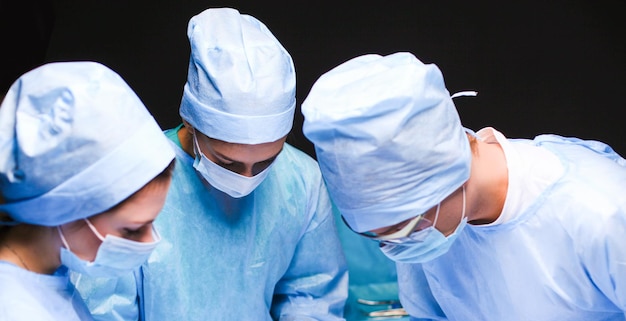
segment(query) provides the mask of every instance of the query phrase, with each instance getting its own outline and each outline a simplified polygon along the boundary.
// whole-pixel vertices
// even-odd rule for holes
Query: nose
[[[253,177],[254,175],[253,171],[253,167],[250,165],[245,165],[242,170],[237,173],[243,176],[249,177]]]
[[[153,231],[154,229],[152,223],[150,223],[146,225],[145,232],[143,233],[138,241],[141,242],[147,243],[154,242],[155,240],[154,232]]]

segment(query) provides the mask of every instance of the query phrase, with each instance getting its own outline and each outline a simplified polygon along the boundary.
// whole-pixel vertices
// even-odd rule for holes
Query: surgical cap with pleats
[[[26,73],[13,83],[0,106],[0,190],[5,201],[0,206],[0,211],[9,215],[14,221],[49,226],[55,226],[104,212],[133,194],[165,169],[174,157],[174,152],[159,126],[138,97],[118,74],[101,64],[93,62],[59,62],[44,65]]]
[[[303,132],[314,144],[318,161],[332,198],[346,221],[354,231],[363,232],[395,224],[425,212],[436,205],[460,186],[469,178],[471,158],[470,146],[455,107],[445,86],[442,74],[435,64],[425,64],[409,53],[396,53],[385,56],[371,54],[353,58],[322,75],[315,83],[302,105],[304,120]]]
[[[187,81],[185,85],[180,110],[181,117],[202,133],[212,138],[232,143],[255,144],[273,142],[288,134],[292,127],[296,101],[295,94],[295,71],[292,58],[266,26],[254,17],[242,14],[232,8],[210,8],[190,19],[187,32],[191,49]]]

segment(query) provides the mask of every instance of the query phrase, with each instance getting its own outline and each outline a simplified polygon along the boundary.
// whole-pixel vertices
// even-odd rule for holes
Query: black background
[[[101,62],[118,72],[135,90],[164,129],[180,124],[178,108],[187,71],[189,52],[186,29],[189,18],[209,7],[233,7],[264,22],[292,55],[296,67],[298,105],[303,101],[315,80],[326,71],[355,56],[370,53],[387,54],[399,51],[410,51],[426,63],[436,63],[443,72],[449,91],[476,90],[479,97],[455,99],[464,126],[477,130],[485,126],[493,126],[509,137],[531,138],[537,134],[550,133],[604,141],[626,156],[626,132],[623,115],[626,82],[625,27],[625,1],[470,1],[393,0],[383,1],[189,1],[181,0],[159,1],[136,0],[120,1],[73,1],[65,0],[13,1],[1,0],[3,55],[1,70],[3,91],[20,74],[43,62],[75,60],[93,60]],[[313,156],[312,146],[301,133],[302,117],[298,110],[289,142]]]

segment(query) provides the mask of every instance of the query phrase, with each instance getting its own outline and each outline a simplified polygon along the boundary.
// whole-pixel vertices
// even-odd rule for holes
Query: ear
[[[193,126],[189,123],[183,119],[183,127],[179,130],[177,134],[182,148],[185,152],[195,158],[194,145],[193,138],[195,130]]]
[[[182,121],[184,126],[189,132],[193,134],[194,130],[193,126],[187,122],[187,121],[183,119]]]

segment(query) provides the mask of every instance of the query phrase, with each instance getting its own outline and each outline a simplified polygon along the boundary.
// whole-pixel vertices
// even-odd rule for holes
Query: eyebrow
[[[242,163],[240,162],[232,159],[214,150],[213,151],[214,155],[215,155],[222,160],[224,160],[228,162],[238,163]]]
[[[217,157],[222,159],[228,162],[237,163],[245,163],[240,161],[229,158],[215,150],[213,150],[213,152]],[[276,159],[278,155],[282,152],[283,148],[282,146],[281,148],[275,155],[264,160],[259,161],[254,163],[254,164],[261,163],[269,161]]]
[[[130,224],[135,224],[143,226],[147,225],[151,223],[154,223],[155,220],[153,218],[152,220],[146,221],[131,221]]]

